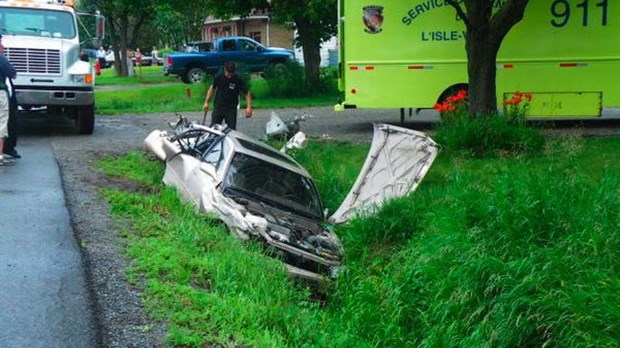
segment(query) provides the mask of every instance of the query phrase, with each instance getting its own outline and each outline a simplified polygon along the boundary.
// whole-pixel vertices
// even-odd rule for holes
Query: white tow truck
[[[5,50],[5,54],[18,72],[14,83],[18,104],[24,110],[33,110],[41,108],[50,115],[66,115],[75,120],[78,134],[92,134],[94,129],[95,109],[94,82],[93,66],[87,61],[80,59],[80,40],[78,32],[78,16],[83,15],[94,16],[95,29],[94,40],[102,40],[104,31],[104,18],[99,15],[83,14],[76,11],[73,0],[0,0],[0,29]]]

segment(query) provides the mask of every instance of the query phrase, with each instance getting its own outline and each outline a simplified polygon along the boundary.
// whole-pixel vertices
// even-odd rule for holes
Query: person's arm
[[[5,76],[10,78],[12,79],[16,77],[16,71],[12,64],[10,63],[4,54],[0,55],[0,70]]]
[[[246,102],[246,118],[250,118],[252,115],[252,99],[250,91],[248,90],[245,96]]]
[[[207,93],[203,107],[204,111],[207,112],[208,112],[209,108],[209,104],[212,97],[214,93],[214,85],[211,85]]]

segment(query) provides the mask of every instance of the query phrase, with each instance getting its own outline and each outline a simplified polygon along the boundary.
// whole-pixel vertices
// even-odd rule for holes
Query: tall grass
[[[227,235],[222,225],[179,203],[174,192],[157,184],[154,193],[142,194],[106,191],[114,213],[130,220],[128,256],[133,260],[132,279],[146,279],[145,299],[153,316],[169,324],[169,338],[171,345],[201,347],[212,343],[264,347],[399,347],[411,346],[494,347],[548,346],[553,347],[615,347],[620,336],[620,253],[620,163],[615,159],[620,150],[620,139],[589,139],[568,138],[549,142],[540,155],[490,159],[469,159],[442,153],[415,194],[388,203],[376,215],[336,227],[346,250],[346,267],[337,282],[331,284],[324,306],[307,301],[307,293],[288,281],[282,265]],[[367,147],[353,145],[313,144],[306,150],[295,154],[316,179],[323,198],[342,197],[355,178],[349,172],[360,169]],[[143,163],[139,156],[124,163],[114,160],[103,165],[126,178],[140,167],[128,165],[132,162]],[[144,170],[162,173],[149,165]],[[143,182],[150,182],[155,175],[147,175]]]

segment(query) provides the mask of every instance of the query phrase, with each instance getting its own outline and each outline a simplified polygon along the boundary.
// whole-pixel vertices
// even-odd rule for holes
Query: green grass
[[[132,86],[148,85],[165,83],[180,83],[178,78],[174,76],[163,76],[163,66],[146,66],[142,67],[136,67],[135,70],[136,74],[132,77],[117,77],[115,70],[113,67],[101,70],[101,75],[96,77],[96,86],[108,86],[112,85],[127,86],[131,85]]]
[[[108,86],[108,88],[99,88],[95,90],[96,104],[96,113],[102,115],[133,114],[164,112],[201,111],[210,81],[205,85],[192,85],[184,84],[176,77],[162,75],[162,66],[151,66],[143,67],[142,75],[137,75],[133,77],[116,77],[113,68],[102,70],[102,75],[96,78],[96,86]],[[268,84],[265,80],[257,76],[253,76],[250,83],[250,87],[253,98],[253,109],[266,109],[326,106],[335,105],[337,98],[336,92],[325,93],[293,98],[276,97],[270,96]],[[119,86],[119,89],[110,89],[110,86]]]
[[[168,342],[175,347],[203,347],[211,343],[260,347],[519,347],[523,346],[576,347],[616,347],[620,336],[620,278],[617,273],[620,268],[620,160],[620,138],[584,139],[572,137],[549,141],[540,155],[486,159],[470,159],[442,153],[414,195],[387,203],[378,214],[336,227],[346,249],[346,270],[328,290],[327,301],[323,306],[306,300],[308,293],[295,287],[288,279],[281,264],[262,255],[256,248],[230,237],[220,223],[179,203],[175,193],[157,182],[163,167],[139,152],[100,163],[106,172],[152,187],[150,191],[141,193],[112,189],[104,190],[115,215],[132,223],[127,228],[128,243],[127,256],[133,261],[129,279],[145,279],[144,300],[152,316],[168,324]],[[312,143],[308,149],[294,153],[315,178],[327,206],[334,207],[354,181],[368,146],[333,143]]]

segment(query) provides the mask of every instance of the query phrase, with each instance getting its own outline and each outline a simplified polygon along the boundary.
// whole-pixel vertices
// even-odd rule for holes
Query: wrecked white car
[[[215,213],[228,227],[233,234],[243,239],[252,239],[266,246],[272,255],[284,261],[289,270],[294,276],[313,281],[319,281],[336,276],[343,261],[344,252],[340,241],[327,224],[326,215],[314,181],[304,168],[293,159],[265,144],[234,130],[187,123],[173,132],[154,130],[145,140],[146,149],[167,163],[163,182],[178,189],[183,198],[195,204],[201,211]],[[438,151],[437,145],[425,134],[394,126],[379,124],[375,126],[373,143],[362,172],[342,205],[329,220],[334,223],[343,222],[357,214],[373,210],[387,199],[404,195],[414,190],[430,167]]]

